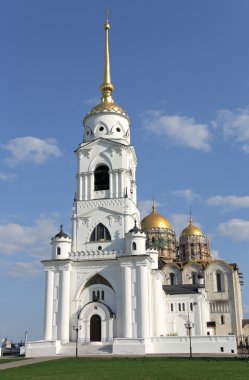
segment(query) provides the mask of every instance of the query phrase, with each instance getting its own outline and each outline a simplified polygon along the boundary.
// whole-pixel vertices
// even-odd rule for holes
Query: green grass
[[[130,380],[134,379],[139,380],[155,380],[159,379],[172,380],[192,380],[196,379],[201,380],[209,380],[221,379],[230,380],[249,379],[249,364],[248,360],[242,360],[233,358],[229,359],[211,358],[195,358],[191,359],[187,358],[104,358],[66,358],[10,369],[0,371],[0,379],[9,380],[18,380],[22,379],[27,380],[58,380],[96,380],[108,380],[112,379],[125,380]]]

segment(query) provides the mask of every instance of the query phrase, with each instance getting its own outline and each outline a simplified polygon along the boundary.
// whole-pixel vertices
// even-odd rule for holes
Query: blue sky
[[[114,98],[130,115],[132,122],[132,141],[138,157],[137,180],[140,207],[143,214],[149,212],[152,198],[156,198],[158,211],[169,219],[177,234],[187,225],[190,204],[194,221],[209,238],[214,256],[232,263],[236,261],[244,275],[243,300],[245,307],[245,317],[249,317],[249,246],[249,179],[248,172],[249,150],[249,56],[248,44],[249,30],[249,4],[247,0],[178,0],[132,1],[0,0],[0,28],[1,42],[0,79],[0,191],[1,197],[0,222],[0,282],[1,296],[0,335],[19,341],[27,330],[29,339],[42,339],[43,323],[44,277],[40,261],[50,256],[50,239],[63,223],[66,233],[71,231],[70,217],[75,188],[76,161],[74,151],[83,138],[82,118],[100,99],[99,86],[102,82],[104,38],[103,26],[105,8],[109,9],[111,26],[110,39],[112,80],[115,87]]]

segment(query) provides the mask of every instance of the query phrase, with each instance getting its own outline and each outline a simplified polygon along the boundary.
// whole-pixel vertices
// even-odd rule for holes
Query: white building
[[[219,261],[205,260],[205,271],[203,262],[189,258],[179,259],[174,232],[170,230],[168,221],[157,213],[154,208],[147,224],[143,221],[142,225],[146,233],[141,230],[139,211],[137,207],[136,184],[136,171],[137,161],[134,148],[130,143],[130,119],[126,112],[114,102],[112,95],[114,88],[111,82],[109,58],[108,35],[110,27],[106,20],[105,31],[106,38],[104,78],[101,88],[102,95],[101,102],[88,113],[83,121],[84,127],[83,141],[75,151],[78,163],[77,178],[77,187],[72,216],[72,239],[62,230],[51,239],[52,259],[43,261],[46,277],[44,340],[36,342],[28,342],[26,348],[26,356],[40,356],[73,354],[78,333],[79,354],[90,352],[93,344],[98,343],[96,352],[102,353],[105,347],[115,354],[178,353],[188,353],[190,348],[189,330],[191,334],[193,353],[236,353],[236,328],[217,330],[221,313],[226,314],[225,321],[231,327],[236,319],[237,326],[242,317],[240,291],[235,271],[226,263]],[[148,239],[153,239],[153,230],[164,232],[171,239],[169,259],[158,249],[148,246]],[[221,275],[219,282],[226,290],[221,300],[212,286],[214,272],[217,280],[217,272]],[[207,257],[207,249],[203,251]],[[230,275],[234,282],[230,283]],[[237,316],[233,315],[237,308]]]

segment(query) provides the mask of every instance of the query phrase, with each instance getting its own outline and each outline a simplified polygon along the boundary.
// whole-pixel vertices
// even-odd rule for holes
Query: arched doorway
[[[99,315],[95,314],[91,316],[90,323],[90,341],[93,342],[101,341],[101,319]]]

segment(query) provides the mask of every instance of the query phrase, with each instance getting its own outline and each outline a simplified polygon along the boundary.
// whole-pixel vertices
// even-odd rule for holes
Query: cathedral
[[[108,20],[104,24],[105,36],[104,77],[100,89],[102,94],[100,103],[87,113],[83,121],[84,130],[83,139],[76,150],[77,168],[76,192],[72,212],[72,232],[70,236],[63,231],[63,225],[51,241],[51,258],[43,261],[46,277],[45,298],[44,336],[42,341],[26,342],[26,357],[64,355],[74,355],[75,350],[80,355],[109,353],[119,355],[170,354],[208,354],[237,354],[237,337],[242,334],[242,306],[240,280],[240,274],[237,264],[212,259],[209,243],[204,233],[195,226],[190,214],[189,224],[181,233],[178,240],[169,221],[157,212],[154,201],[151,213],[140,221],[140,213],[137,206],[137,193],[136,174],[137,160],[135,150],[131,143],[129,115],[113,100],[114,87],[111,81],[109,51],[109,34],[110,26]]]

